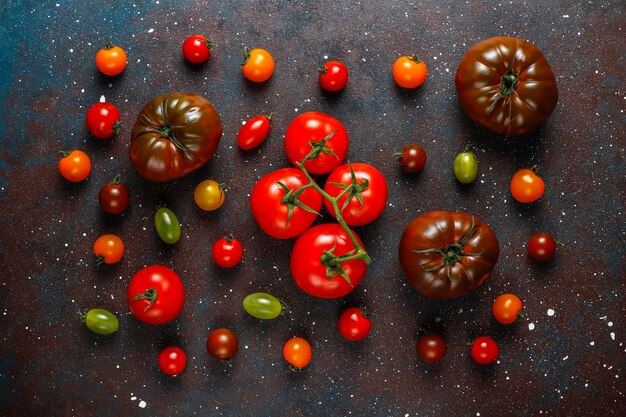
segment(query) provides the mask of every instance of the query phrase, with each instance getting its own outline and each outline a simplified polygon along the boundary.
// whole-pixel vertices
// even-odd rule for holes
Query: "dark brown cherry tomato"
[[[540,232],[535,234],[529,239],[528,244],[528,249],[530,256],[537,260],[544,261],[551,259],[554,255],[556,251],[556,242],[552,235],[546,232]]]
[[[207,338],[207,349],[209,354],[214,358],[220,360],[227,361],[234,357],[238,350],[239,342],[235,333],[228,329],[224,328],[219,328],[212,331]]]
[[[128,189],[121,181],[121,176],[117,175],[110,183],[104,185],[99,192],[99,203],[104,211],[110,214],[119,214],[125,211],[129,204],[130,196]]]
[[[403,147],[402,151],[398,152],[394,154],[398,159],[399,163],[403,170],[409,173],[414,173],[421,172],[424,168],[427,158],[425,150],[419,145],[415,144],[410,144]]]
[[[435,363],[440,361],[444,357],[447,350],[447,345],[444,338],[437,334],[432,333],[430,334],[425,334],[419,338],[416,346],[417,354],[421,360],[427,363]]]
[[[247,121],[240,129],[237,138],[238,145],[241,149],[248,150],[255,148],[264,142],[269,134],[271,125],[272,113],[267,116],[263,115],[256,116]]]

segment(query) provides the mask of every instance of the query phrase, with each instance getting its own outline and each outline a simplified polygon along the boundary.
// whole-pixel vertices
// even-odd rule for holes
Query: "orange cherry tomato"
[[[124,251],[123,241],[117,236],[113,234],[106,234],[99,237],[94,244],[93,250],[96,257],[96,263],[99,265],[103,263],[110,264],[116,263],[122,258]]]
[[[58,166],[60,172],[63,177],[69,181],[74,182],[79,182],[87,178],[91,170],[91,164],[90,159],[87,154],[79,150],[74,150],[70,152],[61,151],[63,158],[60,159]]]
[[[415,55],[407,56],[409,55],[400,57],[396,60],[392,68],[393,77],[396,83],[402,87],[407,88],[416,88],[423,84],[427,76],[427,65]]]
[[[531,169],[521,169],[514,174],[511,180],[510,188],[512,196],[518,201],[522,203],[530,203],[536,201],[543,195],[545,187],[544,181],[535,173],[538,168],[534,167]]]
[[[496,298],[492,307],[492,311],[497,321],[504,324],[511,324],[517,319],[523,306],[522,301],[514,294],[506,293],[508,294],[503,294]]]
[[[283,353],[285,359],[295,368],[301,368],[306,367],[310,363],[312,355],[311,345],[304,339],[300,337],[295,337],[285,342]]]
[[[244,76],[249,80],[255,82],[263,82],[268,80],[272,75],[274,71],[274,61],[272,55],[267,51],[263,49],[257,48],[251,50],[248,48],[244,48],[244,59],[242,63],[242,71]]]
[[[121,47],[112,45],[113,44],[109,43],[100,49],[96,55],[95,60],[97,68],[104,74],[110,76],[114,76],[120,74],[125,69],[127,62],[127,57],[125,52]]]

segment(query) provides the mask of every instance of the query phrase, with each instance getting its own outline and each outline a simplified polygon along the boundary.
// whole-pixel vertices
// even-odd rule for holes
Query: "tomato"
[[[175,319],[180,313],[183,307],[185,294],[183,284],[179,276],[173,271],[166,267],[158,265],[153,265],[142,269],[133,276],[128,286],[127,293],[127,302],[131,311],[136,318],[143,322],[150,324],[163,324]]]
[[[244,48],[244,59],[242,63],[242,70],[243,74],[249,81],[256,82],[264,82],[271,78],[274,71],[274,60],[271,54],[267,51],[260,48],[256,48],[251,50],[248,48]]]
[[[236,266],[241,262],[243,254],[243,248],[240,242],[232,236],[225,236],[214,243],[212,250],[213,258],[216,264],[224,268],[230,268]]]
[[[250,150],[255,148],[263,143],[269,134],[271,125],[272,113],[267,116],[261,115],[253,117],[244,124],[239,131],[237,138],[238,145],[241,149]]]
[[[408,281],[426,296],[444,298],[458,296],[481,285],[491,275],[499,256],[499,243],[493,231],[479,219],[474,216],[464,213],[441,211],[433,211],[417,217],[405,228],[399,245],[399,258],[401,266]]]
[[[426,79],[428,71],[427,70],[427,65],[415,55],[402,56],[395,61],[392,70],[392,74],[395,81],[398,85],[404,88],[416,88],[423,84]]]
[[[319,74],[319,83],[322,88],[327,91],[334,92],[342,90],[347,84],[349,74],[345,65],[338,61],[328,61],[322,65],[322,67],[318,70]]]
[[[476,178],[478,170],[478,162],[474,153],[469,150],[469,146],[467,146],[463,152],[457,155],[454,161],[454,174],[458,181],[464,184],[468,184],[474,181]]]
[[[340,316],[338,322],[339,331],[345,339],[353,341],[361,340],[368,336],[371,330],[371,320],[365,309],[352,307],[345,310]]]
[[[99,192],[99,201],[100,205],[104,211],[110,214],[119,214],[125,211],[129,204],[130,196],[128,189],[121,181],[121,176],[117,175],[110,183],[104,185]]]
[[[554,110],[558,97],[556,81],[550,66],[541,51],[534,44],[518,38],[499,36],[480,41],[471,47],[460,63],[456,73],[455,84],[461,106],[473,121],[494,132],[503,135],[525,135],[537,128]]]
[[[96,257],[96,261],[98,265],[103,263],[110,264],[115,264],[122,258],[124,251],[123,241],[117,236],[113,234],[106,234],[99,237],[94,243],[93,250]]]
[[[125,52],[121,47],[112,45],[111,43],[107,43],[104,47],[99,50],[95,58],[95,62],[98,69],[104,74],[110,76],[115,76],[121,73],[125,69],[127,62],[127,57]]]
[[[510,188],[512,196],[519,202],[524,203],[530,203],[536,201],[543,195],[545,188],[544,181],[537,175],[535,171],[537,168],[533,167],[533,169],[522,169],[517,171],[513,176],[511,180]]]
[[[222,133],[222,126],[218,113],[209,101],[198,95],[187,93],[171,93],[158,96],[144,106],[133,128],[131,135],[130,158],[136,170],[146,179],[161,182],[179,178],[203,166],[216,152]]]
[[[86,113],[86,125],[91,134],[96,137],[102,139],[107,139],[119,133],[121,122],[120,120],[121,116],[119,110],[112,104],[108,102],[98,102],[91,106]]]
[[[447,350],[447,345],[445,340],[442,336],[432,333],[422,335],[418,340],[416,347],[417,353],[420,359],[425,362],[431,364],[439,362],[445,355]]]
[[[186,367],[187,359],[185,352],[181,348],[177,347],[167,347],[160,352],[158,359],[158,363],[160,368],[164,373],[168,375],[175,376],[181,373]]]
[[[207,342],[207,348],[208,352],[213,358],[225,361],[228,361],[235,356],[238,350],[239,342],[235,333],[228,329],[224,328],[219,328],[214,330],[208,335]]]
[[[263,231],[273,237],[283,239],[293,238],[301,234],[310,227],[317,218],[322,205],[322,196],[312,188],[300,189],[310,183],[303,172],[295,168],[283,168],[266,175],[255,184],[251,196],[251,207],[254,218]]]
[[[61,151],[62,157],[59,162],[58,168],[62,176],[69,181],[74,182],[79,182],[85,179],[89,176],[91,169],[91,161],[87,154],[79,150],[74,150],[70,152]]]
[[[177,217],[173,211],[165,207],[159,207],[155,214],[155,224],[156,230],[159,236],[165,243],[174,244],[180,239],[181,233],[181,226]]]
[[[199,183],[194,192],[194,201],[199,208],[206,211],[212,211],[216,210],[222,206],[225,200],[225,192],[221,184],[220,184],[214,180],[208,179]]]
[[[320,112],[307,112],[298,116],[290,123],[285,135],[285,149],[288,157],[293,164],[300,162],[312,151],[312,145],[308,142],[319,143],[335,132],[325,143],[325,147],[318,146],[319,155],[313,159],[307,161],[304,166],[309,173],[316,174],[325,174],[330,172],[341,164],[346,156],[349,144],[348,133],[339,120]]]
[[[404,171],[410,173],[414,173],[421,172],[424,168],[427,158],[425,150],[419,145],[415,144],[410,144],[403,147],[402,151],[398,152],[394,154],[398,159],[400,165]]]
[[[493,304],[492,309],[493,314],[497,321],[503,324],[510,324],[514,322],[520,314],[523,305],[521,300],[515,294],[503,294],[496,298]]]
[[[382,215],[387,203],[388,191],[386,180],[382,173],[371,165],[363,163],[344,164],[336,169],[328,176],[324,191],[335,198],[345,190],[350,189],[338,201],[338,206],[345,221],[349,226],[362,226],[372,222]],[[324,203],[328,211],[335,217],[335,211],[330,201],[325,198]]]
[[[499,353],[499,349],[497,344],[492,338],[484,336],[476,338],[473,344],[471,350],[471,355],[475,362],[483,365],[487,365],[492,363],[497,360]]]
[[[81,312],[80,315],[81,320],[88,328],[88,329],[97,334],[103,335],[112,334],[118,330],[119,324],[117,317],[112,313],[104,309],[94,308],[96,309],[91,309],[85,312]]]
[[[285,343],[283,351],[283,355],[286,361],[294,368],[304,368],[310,363],[312,356],[312,350],[308,341],[300,337],[294,337]]]
[[[245,311],[249,313],[253,317],[266,320],[274,319],[283,314],[287,310],[287,306],[280,300],[270,294],[262,292],[250,294],[245,297],[242,304]]]
[[[184,56],[189,62],[197,64],[202,63],[208,60],[213,46],[210,41],[208,41],[206,37],[198,34],[194,34],[185,39],[182,46],[182,51]]]
[[[332,255],[337,256],[345,255],[355,250],[355,246],[344,229],[338,223],[315,225],[297,239],[292,251],[290,264],[291,274],[297,285],[305,292],[311,295],[322,298],[338,298],[346,295],[356,288],[366,273],[367,266],[363,260],[357,259],[341,262],[338,266]],[[363,246],[361,241],[355,233],[356,240]]]
[[[528,244],[528,249],[529,253],[533,258],[537,260],[544,261],[551,259],[554,255],[556,251],[556,242],[552,235],[546,232],[540,232],[535,234],[529,239]]]

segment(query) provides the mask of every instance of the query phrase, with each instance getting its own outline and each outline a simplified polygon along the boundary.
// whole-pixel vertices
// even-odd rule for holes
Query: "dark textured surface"
[[[0,32],[5,45],[0,51],[0,211],[3,221],[0,244],[0,414],[4,416],[94,415],[353,416],[560,416],[625,415],[625,244],[624,208],[625,150],[624,3],[619,1],[394,2],[156,1],[7,1],[0,6]],[[257,177],[289,164],[282,149],[282,135],[295,114],[319,109],[343,120],[351,136],[349,160],[373,163],[387,176],[390,188],[389,205],[381,220],[358,231],[374,261],[359,289],[340,301],[314,299],[299,291],[288,274],[290,243],[262,235],[248,209],[248,195]],[[560,95],[556,111],[540,130],[527,139],[504,140],[475,127],[457,105],[453,83],[456,66],[470,44],[495,34],[528,38],[544,51],[557,77]],[[471,295],[451,300],[427,300],[405,282],[397,262],[397,247],[402,229],[415,215],[437,209],[468,211],[482,218],[498,234],[502,253],[493,277]],[[216,158],[198,172],[166,185],[143,181],[128,162],[129,131],[139,110],[152,96],[176,90],[194,91],[210,99],[222,115],[225,133]],[[188,295],[182,316],[173,323],[156,328],[142,324],[129,314],[124,298],[127,282],[140,267],[156,263],[167,265],[183,276]],[[115,140],[104,143],[88,135],[83,122],[84,112],[103,95],[122,110],[123,130]],[[548,189],[540,202],[526,207],[511,201],[507,183],[515,169],[539,163]],[[429,64],[429,80],[416,92],[401,91],[391,80],[390,65],[400,53],[417,53]],[[240,74],[240,57],[243,44],[268,48],[277,62],[276,74],[264,85],[249,85]],[[273,110],[275,116],[270,140],[257,152],[242,155],[235,146],[236,132],[244,119]],[[366,304],[374,316],[373,334],[361,343],[344,342],[336,329],[337,316],[346,306]],[[261,289],[287,300],[293,310],[288,316],[268,323],[253,320],[241,308],[242,297]],[[97,203],[99,187],[120,172],[133,193],[130,210],[118,219],[103,214]],[[211,359],[204,348],[208,330],[227,325],[238,333],[242,347],[231,369]],[[84,184],[70,185],[56,172],[58,149],[82,148],[92,156],[93,172]],[[450,346],[445,360],[435,367],[421,364],[415,356],[416,331],[420,326],[443,332]],[[246,248],[242,266],[227,272],[212,265],[210,246],[215,239],[234,230]],[[111,79],[100,76],[92,62],[98,47],[110,40],[125,47],[130,61],[124,75]],[[184,238],[172,248],[160,244],[151,219],[157,203],[165,202],[182,218]],[[319,91],[315,70],[327,57],[345,61],[351,73],[347,90],[337,96]],[[228,200],[219,212],[202,213],[191,199],[195,185],[207,177],[229,182]],[[121,331],[107,338],[93,335],[77,320],[77,309],[98,306],[118,313]],[[121,235],[127,250],[119,266],[95,268],[91,248],[95,238],[106,231]],[[529,236],[540,229],[550,231],[565,243],[552,263],[541,265],[530,261],[524,245]],[[512,327],[499,326],[490,315],[491,301],[502,292],[517,292],[525,303],[525,317]],[[416,177],[402,174],[389,154],[408,141],[422,143],[430,157],[425,171]],[[282,358],[282,343],[295,334],[309,338],[315,351],[312,365],[300,372],[290,373]],[[187,66],[179,50],[184,37],[194,32],[204,33],[217,45],[207,66]],[[468,141],[474,145],[480,166],[476,184],[463,188],[454,181],[452,160]],[[499,363],[483,369],[472,363],[467,343],[483,333],[495,337],[502,348]],[[174,379],[161,374],[155,361],[160,350],[173,342],[188,351],[188,370]]]

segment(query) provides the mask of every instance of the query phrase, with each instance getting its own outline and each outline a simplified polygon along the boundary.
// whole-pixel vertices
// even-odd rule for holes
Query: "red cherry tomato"
[[[158,359],[158,363],[160,368],[164,373],[168,375],[175,376],[181,373],[185,369],[187,360],[185,352],[181,348],[177,347],[169,347],[162,350],[159,355]]]
[[[368,336],[371,330],[371,320],[365,310],[356,307],[352,307],[347,309],[340,315],[338,323],[339,330],[342,336],[348,340],[355,341],[360,340]]]
[[[127,291],[127,302],[131,311],[136,318],[143,322],[150,324],[161,324],[166,323],[176,318],[180,313],[184,304],[184,289],[183,284],[180,278],[175,272],[168,268],[160,265],[146,267],[134,275],[129,284]]]
[[[304,368],[310,363],[312,356],[312,350],[308,341],[300,337],[294,337],[286,342],[283,349],[283,354],[286,361],[294,368]]]
[[[215,242],[212,249],[212,253],[215,263],[221,267],[226,268],[230,268],[236,266],[241,262],[243,254],[243,248],[239,240],[230,235],[222,238]]]
[[[96,137],[102,139],[106,139],[111,137],[118,133],[121,125],[120,117],[121,117],[119,110],[112,104],[108,102],[100,102],[91,106],[88,110],[86,116],[86,125],[91,134]]]
[[[529,239],[528,244],[528,249],[529,253],[533,258],[537,260],[544,261],[551,259],[555,255],[556,249],[556,242],[552,235],[546,232],[540,232],[535,234]]]
[[[90,159],[87,154],[79,150],[74,150],[70,152],[60,151],[63,157],[59,160],[58,167],[60,174],[67,180],[73,182],[79,182],[87,178],[91,170],[91,164]]]
[[[499,349],[497,344],[492,338],[484,336],[476,338],[471,349],[471,355],[474,361],[480,364],[484,365],[488,365],[497,360],[499,353]]]
[[[492,309],[493,314],[497,321],[503,324],[510,324],[514,322],[520,314],[523,306],[522,301],[515,294],[503,294],[496,298],[493,304]]]
[[[198,34],[194,34],[185,39],[182,46],[182,51],[184,56],[189,62],[197,64],[205,62],[209,59],[211,50],[213,46],[210,41],[208,41],[206,37]]]
[[[420,146],[416,144],[410,144],[403,147],[402,151],[393,154],[398,157],[399,164],[405,172],[414,173],[421,172],[424,168],[427,158],[425,150]]]
[[[130,196],[128,189],[124,184],[120,182],[120,175],[117,175],[112,182],[104,185],[99,192],[99,201],[100,205],[104,211],[110,214],[119,214],[125,211],[129,204]]]
[[[226,328],[219,328],[212,331],[207,338],[207,351],[212,357],[219,360],[228,361],[235,356],[238,350],[239,344],[238,338],[234,332]]]
[[[319,74],[319,82],[321,87],[327,91],[334,92],[342,90],[347,84],[349,74],[345,65],[338,61],[328,61],[318,70]]]
[[[447,350],[447,345],[444,338],[437,334],[432,333],[430,334],[426,334],[420,337],[417,343],[416,348],[419,358],[426,363],[435,363],[440,361],[444,357]]]
[[[250,150],[255,148],[264,142],[269,134],[271,124],[272,112],[267,116],[261,115],[253,117],[244,124],[239,131],[237,138],[238,145],[241,149]]]
[[[525,203],[530,203],[536,201],[543,195],[545,187],[544,181],[538,176],[534,170],[530,169],[521,169],[514,174],[511,180],[510,188],[512,195],[518,202]]]

